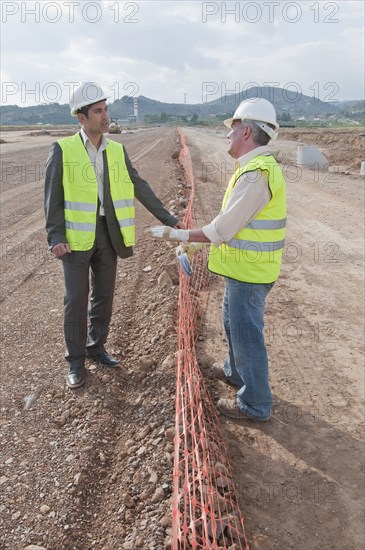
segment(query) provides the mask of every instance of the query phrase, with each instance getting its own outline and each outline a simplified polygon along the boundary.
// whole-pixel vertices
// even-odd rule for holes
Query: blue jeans
[[[241,410],[250,418],[264,420],[270,418],[272,405],[272,396],[269,381],[268,358],[263,332],[265,305],[266,298],[274,283],[270,284],[251,284],[227,278],[222,310],[223,321],[229,348],[229,354],[224,363],[224,368],[227,379],[233,384],[240,388],[237,394],[237,403]]]

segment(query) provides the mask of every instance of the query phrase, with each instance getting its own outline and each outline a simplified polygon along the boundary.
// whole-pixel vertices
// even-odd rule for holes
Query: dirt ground
[[[118,279],[108,350],[120,358],[121,368],[111,373],[89,362],[86,386],[73,392],[66,389],[62,316],[63,283],[60,262],[50,256],[46,249],[43,213],[43,166],[54,135],[29,136],[25,131],[2,133],[1,243],[2,261],[1,309],[2,325],[1,470],[0,537],[2,549],[22,550],[32,543],[48,550],[121,549],[163,550],[170,533],[171,482],[173,451],[176,327],[178,279],[173,246],[149,241],[142,235],[143,228],[157,221],[140,204],[137,209],[137,244],[134,258],[119,262]],[[362,254],[364,179],[360,177],[357,164],[364,138],[350,132],[283,130],[271,147],[281,160],[288,185],[288,230],[282,274],[269,297],[265,330],[270,356],[271,381],[275,399],[274,418],[264,426],[222,419],[223,431],[229,445],[251,549],[360,550],[364,547],[363,526],[363,280]],[[170,157],[178,145],[176,128],[156,128],[119,136],[139,170],[168,207],[183,215],[180,198],[188,193],[177,161]],[[195,213],[198,226],[210,221],[219,210],[225,185],[233,166],[227,155],[226,133],[220,130],[186,129],[197,182]],[[223,286],[221,278],[212,275],[207,309],[199,331],[198,358],[214,399],[234,394],[223,383],[212,380],[208,370],[212,362],[225,356],[226,347],[219,313]],[[297,143],[316,143],[337,168],[328,172],[300,170],[295,165]]]

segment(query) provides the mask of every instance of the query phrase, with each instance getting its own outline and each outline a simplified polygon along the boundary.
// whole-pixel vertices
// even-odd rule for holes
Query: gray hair
[[[256,121],[252,120],[243,120],[242,124],[251,128],[252,132],[252,138],[255,143],[260,146],[267,145],[269,142],[271,138],[266,132],[259,127]],[[266,123],[269,127],[275,129],[271,124]]]

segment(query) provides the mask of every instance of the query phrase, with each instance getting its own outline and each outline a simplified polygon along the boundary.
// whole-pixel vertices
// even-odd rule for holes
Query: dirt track
[[[168,431],[174,420],[174,367],[162,367],[162,361],[175,350],[176,286],[160,287],[157,278],[166,269],[176,284],[176,269],[171,248],[144,239],[140,230],[155,221],[141,206],[137,210],[139,242],[133,259],[120,263],[109,349],[121,358],[123,369],[111,374],[89,365],[88,381],[84,389],[72,393],[64,389],[65,366],[63,361],[62,312],[63,283],[59,262],[46,253],[42,200],[43,192],[42,168],[53,136],[24,137],[14,132],[0,136],[11,143],[2,144],[2,337],[2,430],[3,434],[1,532],[4,548],[21,549],[31,542],[52,549],[163,549],[168,529],[172,442]],[[296,143],[278,140],[273,146],[284,160],[284,172],[288,181],[288,233],[282,277],[275,286],[269,301],[266,329],[271,361],[271,376],[276,405],[273,421],[263,427],[223,421],[237,478],[250,546],[259,549],[361,549],[364,545],[361,516],[363,501],[361,470],[363,463],[361,432],[363,389],[363,297],[362,290],[363,178],[351,174],[298,171],[294,167]],[[196,214],[198,224],[209,222],[217,212],[232,163],[228,160],[223,132],[186,130],[194,164],[197,187]],[[177,140],[175,129],[160,128],[122,136],[130,156],[166,204],[177,197],[179,168],[171,158]],[[212,361],[224,357],[225,350],[220,319],[221,279],[212,276],[209,304],[199,346],[200,360],[214,396],[230,393],[223,385],[210,379],[208,368]],[[24,397],[35,394],[39,397],[29,410],[24,410]],[[159,501],[152,502],[156,489],[162,489]],[[152,268],[150,275],[141,270],[149,264]]]

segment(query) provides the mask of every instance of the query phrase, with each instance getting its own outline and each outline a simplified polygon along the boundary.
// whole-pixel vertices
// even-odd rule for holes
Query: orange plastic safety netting
[[[193,275],[189,278],[180,271],[178,345],[176,401],[176,414],[174,451],[172,526],[172,550],[199,549],[227,549],[231,550],[248,549],[243,517],[239,508],[236,488],[233,474],[217,414],[209,395],[197,361],[195,344],[197,335],[197,326],[204,307],[204,300],[209,282],[209,273],[206,267],[206,255],[202,251],[194,256],[192,263]],[[181,148],[179,159],[183,167],[188,186],[192,188],[184,220],[188,228],[194,227],[193,205],[195,190],[192,163],[183,130],[179,129]]]

